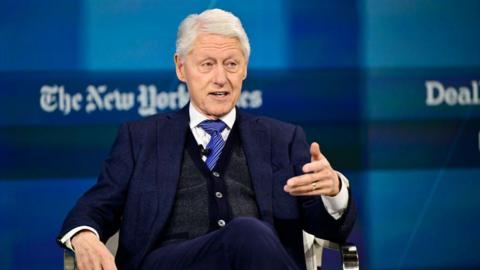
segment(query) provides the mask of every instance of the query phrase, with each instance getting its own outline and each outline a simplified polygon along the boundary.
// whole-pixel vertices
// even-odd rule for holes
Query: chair
[[[303,234],[304,249],[306,262],[306,270],[315,270],[320,269],[322,261],[322,253],[324,248],[333,250],[340,253],[340,256],[343,270],[359,270],[359,259],[357,249],[355,245],[348,243],[340,244],[317,238],[315,236],[304,231]]]
[[[342,270],[359,270],[359,260],[356,246],[349,244],[340,244],[327,241],[322,239],[316,238],[309,233],[303,232],[304,247],[307,270],[315,270],[320,269],[322,258],[322,254],[323,248],[331,249],[340,253],[342,264]],[[74,270],[76,269],[74,253],[66,248],[64,251],[64,270]],[[112,253],[115,256],[118,244],[118,232],[110,238],[106,243],[107,247]]]

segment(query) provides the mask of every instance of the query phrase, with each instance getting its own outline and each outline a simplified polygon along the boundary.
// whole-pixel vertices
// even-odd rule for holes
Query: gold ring
[[[312,191],[315,191],[317,187],[317,182],[313,182],[312,185]]]

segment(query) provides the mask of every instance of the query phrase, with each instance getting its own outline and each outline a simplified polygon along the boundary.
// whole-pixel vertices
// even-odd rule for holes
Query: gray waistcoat
[[[203,170],[197,167],[200,165],[205,166],[199,156],[192,158],[192,151],[188,151],[188,142],[184,151],[182,165],[174,204],[161,241],[161,246],[174,242],[196,238],[218,228],[211,225],[216,223],[217,216],[213,216],[211,208],[215,208],[214,213],[220,213],[227,215],[232,219],[241,216],[246,216],[259,217],[255,196],[251,183],[246,158],[242,148],[239,142],[230,140],[239,140],[239,136],[229,136],[229,140],[230,146],[223,149],[228,151],[221,155],[231,154],[230,158],[224,159],[220,158],[219,162],[229,160],[225,167],[223,174],[219,179],[201,172]],[[228,213],[222,213],[225,210],[220,210],[216,208],[215,200],[219,200],[215,195],[211,182],[209,187],[208,181],[223,181],[225,187],[224,191],[223,199],[226,204],[228,209]],[[191,136],[187,140],[195,140]],[[194,162],[194,158],[199,159]]]

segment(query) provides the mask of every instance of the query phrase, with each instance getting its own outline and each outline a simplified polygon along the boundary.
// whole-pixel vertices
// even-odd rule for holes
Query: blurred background
[[[310,141],[317,141],[334,167],[348,175],[359,210],[359,218],[350,240],[358,245],[362,269],[480,269],[478,250],[480,234],[475,228],[480,221],[480,111],[480,0],[351,0],[342,1],[244,0],[218,1],[184,0],[25,1],[1,0],[0,5],[0,269],[62,269],[62,249],[55,244],[56,235],[67,212],[83,192],[94,183],[115,136],[120,123],[153,114],[178,109],[188,101],[187,89],[176,80],[173,63],[177,26],[186,15],[217,7],[231,11],[241,19],[249,36],[252,48],[248,75],[238,106],[252,113],[266,115],[303,126]],[[327,266],[336,257],[327,254]]]

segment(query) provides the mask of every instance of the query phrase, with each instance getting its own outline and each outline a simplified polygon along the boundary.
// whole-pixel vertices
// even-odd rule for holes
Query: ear
[[[185,75],[184,64],[178,53],[175,53],[174,58],[175,68],[177,77],[180,81],[185,82],[186,82]]]

